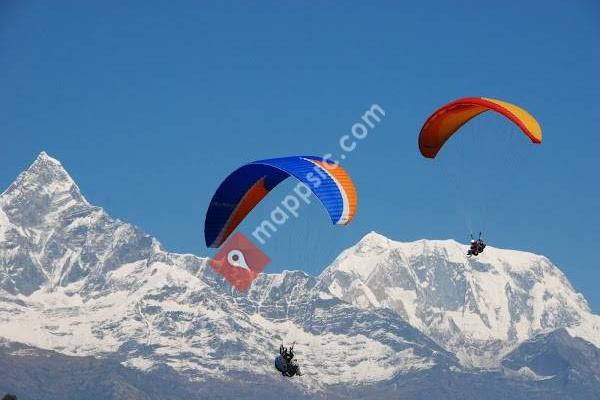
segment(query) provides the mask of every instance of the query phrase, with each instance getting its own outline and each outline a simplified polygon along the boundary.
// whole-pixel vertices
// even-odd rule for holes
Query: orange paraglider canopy
[[[542,132],[540,126],[534,117],[525,110],[515,105],[500,100],[482,97],[466,97],[451,102],[436,110],[427,120],[421,130],[419,137],[419,148],[423,157],[434,158],[448,139],[467,122],[480,114],[489,110],[497,112],[514,122],[532,142],[538,144],[542,142]]]

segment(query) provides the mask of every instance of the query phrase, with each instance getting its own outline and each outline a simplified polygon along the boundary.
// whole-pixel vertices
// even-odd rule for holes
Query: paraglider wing
[[[211,247],[219,247],[259,202],[273,189],[284,180],[291,176],[304,183],[307,187],[322,203],[334,224],[348,224],[355,215],[357,203],[356,190],[347,172],[340,166],[319,157],[307,156],[294,156],[273,159],[261,160],[244,165],[229,175],[220,185],[213,197],[207,211],[204,230],[206,246]]]
[[[534,117],[525,110],[515,105],[500,100],[482,97],[468,97],[453,101],[436,110],[427,120],[421,130],[419,137],[419,148],[423,157],[434,158],[448,139],[467,122],[484,112],[491,110],[503,115],[517,125],[533,143],[542,143],[542,132],[540,126]]]

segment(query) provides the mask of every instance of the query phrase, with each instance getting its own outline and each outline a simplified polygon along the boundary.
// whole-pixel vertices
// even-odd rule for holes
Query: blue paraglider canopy
[[[295,156],[255,161],[239,168],[229,175],[221,184],[213,196],[206,214],[204,230],[206,247],[220,247],[229,236],[259,202],[273,189],[288,177],[293,177],[300,182],[321,201],[334,224],[343,225],[348,224],[356,214],[357,198],[355,188],[350,177],[344,169],[340,166],[320,157],[308,156]]]

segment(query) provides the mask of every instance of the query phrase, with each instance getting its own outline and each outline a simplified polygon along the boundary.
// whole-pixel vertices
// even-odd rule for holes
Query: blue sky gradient
[[[374,102],[386,110],[386,116],[343,162],[359,189],[359,209],[355,222],[344,228],[331,226],[324,210],[317,203],[302,208],[300,217],[284,226],[264,248],[273,260],[266,271],[300,268],[316,275],[342,250],[372,230],[403,241],[425,238],[466,240],[470,230],[483,230],[492,245],[526,250],[549,256],[567,275],[575,287],[586,295],[596,313],[600,311],[598,250],[600,189],[597,176],[600,141],[600,54],[600,3],[593,1],[415,2],[411,5],[394,2],[265,2],[129,1],[6,1],[0,3],[0,187],[5,188],[43,150],[62,161],[90,201],[105,208],[111,215],[141,226],[172,251],[211,254],[203,245],[203,217],[212,195],[221,180],[243,163],[262,158],[302,154],[340,154],[338,141]],[[533,147],[513,125],[494,115],[483,116],[466,127],[433,162],[419,155],[416,142],[421,125],[435,108],[457,97],[479,95],[509,100],[528,109],[542,123],[545,143]],[[240,227],[247,234],[292,189],[291,181],[274,191]]]

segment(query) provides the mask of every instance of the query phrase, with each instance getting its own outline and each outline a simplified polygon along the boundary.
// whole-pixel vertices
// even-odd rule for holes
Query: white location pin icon
[[[227,260],[230,265],[234,267],[244,269],[248,271],[248,272],[252,272],[251,271],[246,262],[243,254],[242,251],[235,249],[237,250],[232,250],[228,252],[227,256]]]

